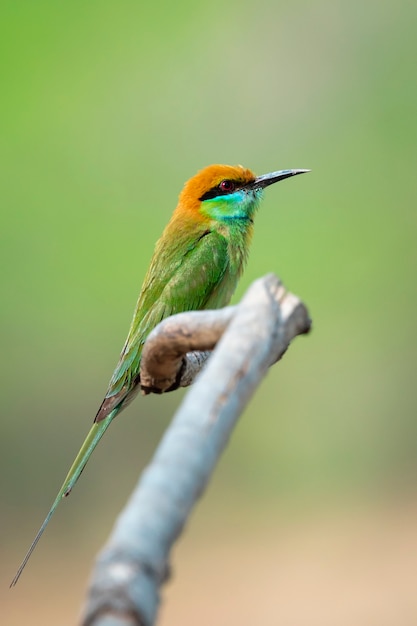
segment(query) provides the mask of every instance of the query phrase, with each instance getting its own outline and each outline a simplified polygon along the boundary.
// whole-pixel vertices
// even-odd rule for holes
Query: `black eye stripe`
[[[224,195],[228,195],[234,192],[243,186],[235,181],[230,181],[234,185],[232,189],[226,190],[222,189],[220,185],[218,185],[212,188],[200,197],[199,200],[202,201],[210,199]]]

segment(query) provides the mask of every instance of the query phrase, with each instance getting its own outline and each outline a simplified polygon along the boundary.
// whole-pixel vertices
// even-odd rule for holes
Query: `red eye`
[[[223,180],[220,184],[219,187],[222,192],[229,193],[234,191],[236,186],[234,182],[231,180],[225,179],[227,180]]]

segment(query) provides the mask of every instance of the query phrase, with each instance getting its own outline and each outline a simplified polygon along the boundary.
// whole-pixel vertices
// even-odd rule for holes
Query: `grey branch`
[[[286,291],[279,279],[271,274],[254,282],[248,290],[239,305],[216,311],[204,311],[179,314],[162,322],[150,335],[144,347],[141,369],[141,384],[145,393],[166,391],[178,386],[189,385],[196,373],[205,365],[195,384],[188,393],[116,524],[108,541],[98,558],[93,573],[83,619],[83,626],[154,626],[160,599],[160,588],[169,575],[169,557],[171,547],[180,534],[192,509],[205,487],[241,413],[270,366],[282,357],[293,338],[309,331],[311,323],[306,307],[297,297]]]

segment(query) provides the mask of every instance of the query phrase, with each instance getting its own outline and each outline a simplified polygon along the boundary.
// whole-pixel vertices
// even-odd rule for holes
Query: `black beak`
[[[249,183],[250,188],[255,189],[265,188],[266,187],[277,182],[296,175],[309,172],[309,169],[290,169],[284,170],[277,171],[256,177],[255,180]]]

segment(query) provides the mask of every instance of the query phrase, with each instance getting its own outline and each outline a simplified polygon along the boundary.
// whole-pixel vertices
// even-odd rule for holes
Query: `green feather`
[[[163,237],[157,244],[151,265],[142,288],[126,342],[110,382],[108,390],[94,422],[45,519],[10,585],[16,584],[24,568],[61,500],[71,492],[96,446],[114,418],[138,391],[141,352],[146,338],[153,328],[163,319],[178,312],[201,309],[209,306],[213,308],[221,307],[228,302],[237,282],[240,272],[230,264],[229,245],[225,237],[214,230],[201,232],[201,226],[194,235],[188,233],[188,237],[179,237],[176,246],[167,247]]]
[[[116,409],[108,415],[106,419],[98,423],[94,423],[88,434],[61,487],[45,519],[22,562],[10,586],[14,586],[17,582],[25,566],[36,546],[61,500],[69,494],[82,472],[90,456],[115,416],[120,411]]]
[[[131,400],[139,389],[140,360],[144,343],[151,330],[164,318],[179,312],[209,308],[218,308],[228,304],[244,266],[252,233],[253,223],[252,218],[261,198],[263,188],[277,181],[308,170],[282,170],[256,178],[250,170],[237,166],[212,165],[200,172],[184,186],[176,211],[157,244],[137,303],[127,339],[109,384],[108,390],[96,416],[95,421],[54,501],[50,510],[28,551],[11,584],[15,585],[60,501],[71,492],[96,446],[114,418]]]

